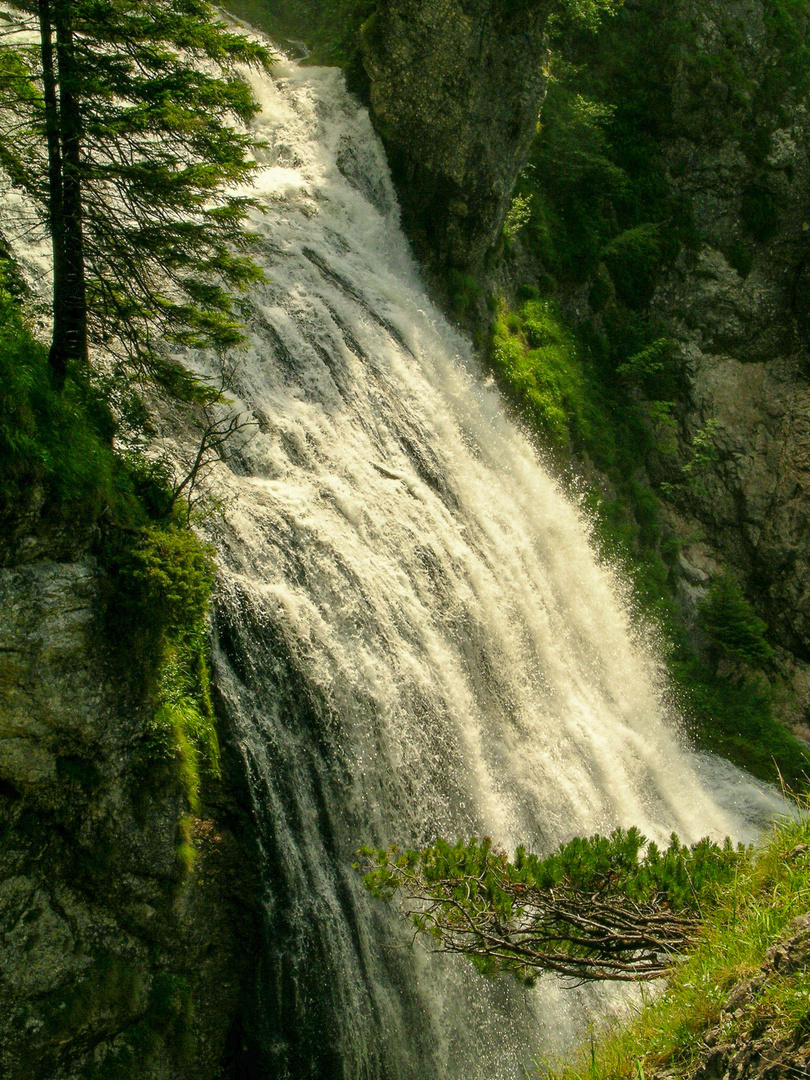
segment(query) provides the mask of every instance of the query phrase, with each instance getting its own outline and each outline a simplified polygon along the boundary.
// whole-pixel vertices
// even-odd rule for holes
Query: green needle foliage
[[[65,319],[80,338],[81,307],[86,321],[84,359],[89,340],[126,364],[161,379],[177,392],[191,392],[191,380],[164,359],[164,342],[223,350],[242,339],[234,294],[258,278],[261,272],[250,258],[242,222],[253,201],[240,190],[255,168],[250,156],[252,138],[243,127],[259,109],[242,71],[244,65],[269,68],[272,56],[262,44],[228,28],[205,0],[52,0],[47,3],[24,0],[13,5],[40,40],[36,48],[8,38],[0,97],[0,162],[10,163],[9,174],[38,200],[55,242],[54,347],[69,352],[66,363],[82,364],[82,342],[59,338]],[[55,85],[49,107],[49,80]]]
[[[215,571],[212,554],[171,510],[177,493],[158,463],[113,448],[116,421],[98,390],[105,383],[120,420],[122,406],[131,407],[131,383],[155,378],[176,395],[198,401],[222,400],[222,391],[202,386],[168,358],[171,346],[210,347],[221,353],[241,341],[237,293],[259,277],[242,224],[253,203],[243,192],[254,168],[246,125],[258,108],[244,75],[244,66],[268,68],[272,58],[265,47],[226,26],[205,0],[41,0],[13,4],[29,36],[7,23],[0,63],[0,167],[36,201],[54,242],[53,344],[50,355],[31,333],[23,305],[24,291],[9,258],[0,258],[0,473],[0,516],[15,530],[37,531],[36,514],[66,525],[76,523],[109,573],[111,637],[128,650],[121,664],[142,673],[149,708],[141,749],[145,786],[170,785],[182,796],[185,814],[198,811],[201,773],[219,774],[219,751],[209,689],[206,618]],[[180,817],[178,858],[187,870],[192,857],[187,817]],[[88,366],[88,342],[103,354],[104,381]]]
[[[576,838],[545,859],[519,848],[513,862],[486,839],[451,845],[441,840],[421,851],[361,849],[363,882],[373,896],[387,901],[399,896],[401,913],[421,932],[430,936],[439,951],[467,954],[483,974],[509,972],[530,984],[542,970],[579,980],[639,981],[659,977],[688,949],[704,911],[713,904],[719,888],[727,884],[751,856],[745,848],[735,849],[728,839],[723,847],[706,839],[688,848],[674,835],[664,851],[635,829],[617,829],[608,837]]]
[[[759,669],[774,657],[773,651],[765,639],[766,625],[756,614],[744,596],[737,582],[731,576],[719,576],[712,581],[698,619],[699,624],[709,640],[716,657],[724,656],[744,664],[753,669]]]

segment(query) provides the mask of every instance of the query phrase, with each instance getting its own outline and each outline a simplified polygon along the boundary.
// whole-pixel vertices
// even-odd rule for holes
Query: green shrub
[[[494,323],[490,354],[493,367],[518,405],[530,416],[535,426],[557,446],[567,446],[572,436],[581,439],[588,430],[587,406],[581,368],[577,358],[575,341],[563,323],[555,306],[551,301],[529,300],[516,312],[501,312]]]
[[[640,349],[617,367],[617,375],[630,386],[642,390],[646,397],[652,401],[659,401],[681,394],[682,366],[677,343],[668,337],[660,337]]]
[[[778,784],[780,776],[797,788],[804,787],[810,774],[810,754],[774,715],[774,691],[765,679],[730,680],[716,673],[693,656],[686,655],[671,663],[670,670],[680,709],[686,717],[690,733],[697,745],[727,758],[762,780]]]
[[[598,271],[602,246],[615,234],[614,205],[623,200],[629,181],[624,169],[611,158],[607,134],[613,119],[613,107],[586,97],[572,84],[574,77],[567,66],[557,57],[554,70],[556,77],[550,84],[538,136],[532,150],[530,165],[521,176],[515,193],[529,209],[529,217],[520,237],[541,259],[547,270],[561,280],[581,282]]]
[[[514,240],[531,219],[531,210],[532,194],[524,195],[518,194],[514,196],[503,224],[503,237],[507,243]]]
[[[759,1025],[759,1045],[775,1045],[783,1039],[794,1039],[796,1047],[805,1029],[810,980],[807,967],[772,979],[732,1014],[723,1012],[733,985],[756,974],[765,959],[766,951],[779,941],[792,919],[807,913],[807,899],[810,894],[810,821],[805,808],[796,820],[787,819],[776,826],[752,859],[720,890],[718,907],[709,914],[689,960],[675,968],[665,988],[621,1020],[603,1026],[599,1036],[565,1065],[548,1065],[541,1074],[548,1080],[638,1080],[645,1075],[689,1075],[703,1036],[723,1020],[723,1042],[734,1046],[753,1023]],[[784,1075],[777,1061],[774,1076]]]
[[[152,711],[144,733],[144,758],[152,767],[179,783],[193,809],[198,805],[201,766],[218,774],[219,752],[209,691],[206,618],[215,572],[212,550],[181,524],[165,517],[172,501],[166,469],[142,455],[116,454],[112,442],[114,423],[106,404],[90,385],[69,377],[61,392],[53,387],[46,348],[32,335],[19,297],[10,286],[13,277],[10,265],[0,261],[0,516],[15,521],[30,500],[32,490],[40,488],[45,502],[41,512],[58,522],[95,524],[102,517],[105,537],[100,552],[114,580],[109,617],[116,623],[114,636],[136,650],[150,676]],[[162,520],[148,524],[151,515]]]
[[[615,237],[601,252],[602,258],[609,268],[619,299],[632,308],[639,308],[647,305],[652,298],[663,261],[663,247],[660,226],[647,222],[627,230]]]
[[[137,543],[126,546],[124,559],[119,565],[122,584],[139,610],[139,618],[171,640],[182,634],[196,633],[203,627],[215,574],[213,550],[201,542],[193,532],[170,522],[164,525],[154,525],[142,531]]]
[[[482,297],[482,290],[480,285],[471,275],[463,273],[456,269],[451,269],[447,272],[446,279],[450,306],[457,315],[463,317],[472,313],[477,302]]]
[[[732,577],[725,575],[715,578],[711,583],[705,600],[699,612],[698,624],[706,635],[715,654],[740,662],[753,669],[760,669],[773,658],[773,651],[765,639],[766,623],[758,618],[750,604],[744,597],[738,584]]]

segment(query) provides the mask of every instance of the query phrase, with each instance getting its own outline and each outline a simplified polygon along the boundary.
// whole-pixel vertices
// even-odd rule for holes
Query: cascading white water
[[[282,62],[273,77],[252,79],[263,110],[256,127],[265,141],[256,191],[266,212],[254,220],[268,281],[251,295],[250,348],[237,374],[238,407],[256,419],[256,435],[213,483],[226,509],[215,536],[221,559],[216,680],[245,758],[261,839],[268,916],[262,1005],[266,1075],[300,1077],[492,1077],[516,1075],[543,1043],[565,1034],[581,1001],[547,983],[532,994],[508,983],[479,981],[465,964],[389,948],[403,942],[392,916],[364,895],[352,863],[357,846],[489,834],[500,844],[546,850],[572,835],[636,823],[650,836],[742,835],[764,797],[734,771],[688,753],[663,714],[654,664],[634,643],[615,578],[594,559],[582,514],[560,491],[477,368],[468,343],[442,318],[425,294],[402,234],[384,155],[366,114],[346,92],[339,72]]]
[[[746,835],[774,801],[739,772],[684,749],[662,707],[654,661],[634,643],[619,587],[589,548],[587,523],[545,470],[479,370],[468,345],[427,298],[402,234],[384,155],[364,110],[348,95],[337,70],[301,68],[284,61],[271,78],[251,76],[264,110],[255,125],[265,142],[256,187],[264,212],[253,220],[268,281],[250,296],[250,347],[236,374],[237,406],[257,422],[253,438],[210,479],[223,513],[210,528],[220,559],[214,671],[219,695],[244,760],[258,833],[266,913],[258,1011],[262,1025],[255,1076],[359,1080],[515,1077],[542,1048],[569,1037],[587,1000],[549,980],[531,993],[505,980],[485,983],[464,962],[400,948],[407,940],[392,913],[367,897],[352,866],[357,847],[489,834],[502,846],[547,850],[573,835],[635,824],[651,836]]]

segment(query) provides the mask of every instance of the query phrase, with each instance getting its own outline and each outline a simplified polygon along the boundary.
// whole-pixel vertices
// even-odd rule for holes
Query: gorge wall
[[[698,54],[686,57],[675,68],[671,86],[675,137],[664,147],[671,187],[689,200],[699,241],[692,251],[683,252],[659,286],[652,303],[683,350],[688,378],[688,401],[680,416],[680,449],[668,466],[686,461],[698,432],[710,430],[712,459],[704,480],[675,508],[682,536],[702,532],[704,540],[687,545],[681,562],[688,585],[704,582],[714,558],[735,569],[746,582],[776,641],[796,657],[800,712],[808,709],[807,661],[810,657],[810,584],[807,573],[810,538],[810,402],[808,320],[810,309],[810,134],[806,79],[793,83],[768,21],[773,6],[756,0],[681,4],[681,19],[695,28]],[[798,28],[806,44],[806,16]]]
[[[524,165],[536,128],[546,85],[544,61],[547,57],[546,23],[553,3],[549,0],[515,4],[509,0],[445,0],[427,5],[414,0],[382,0],[362,33],[362,56],[368,78],[371,113],[386,147],[403,209],[404,223],[424,262],[459,268],[478,268],[497,240],[519,171]]]
[[[86,1080],[130,1076],[153,1080],[215,1077],[224,1059],[238,1060],[243,1038],[234,1020],[243,991],[256,926],[249,899],[251,884],[233,784],[211,782],[201,808],[191,816],[177,786],[160,782],[142,750],[151,707],[143,675],[124,625],[108,626],[105,614],[109,583],[92,556],[65,538],[48,552],[28,535],[27,558],[0,570],[0,799],[0,1073],[15,1080]],[[195,853],[191,867],[178,856],[181,843],[190,843]]]

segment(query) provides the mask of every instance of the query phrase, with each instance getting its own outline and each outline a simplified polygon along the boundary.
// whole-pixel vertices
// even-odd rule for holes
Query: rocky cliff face
[[[81,1080],[121,1077],[166,1080],[217,1077],[231,1038],[238,1040],[237,1013],[255,926],[249,905],[244,852],[234,831],[238,810],[222,785],[212,785],[203,809],[191,817],[178,790],[153,775],[141,749],[148,708],[142,674],[127,647],[127,629],[105,625],[104,578],[89,555],[72,562],[36,561],[0,570],[0,895],[0,1074],[7,1080]],[[190,869],[178,856],[179,845],[190,839],[196,856]]]
[[[440,0],[426,5],[418,0],[381,0],[363,35],[363,59],[370,82],[371,115],[384,140],[398,188],[408,230],[421,256],[429,263],[465,268],[478,267],[498,236],[509,205],[516,177],[525,160],[535,131],[544,94],[545,27],[551,0],[534,0],[519,4],[504,0]]]
[[[789,664],[802,692],[797,714],[810,708],[805,662],[810,660],[810,453],[810,118],[801,67],[788,72],[767,21],[773,5],[760,0],[684,1],[679,18],[697,30],[696,55],[684,57],[672,88],[676,137],[665,149],[670,182],[692,205],[698,241],[697,249],[684,252],[654,297],[654,306],[681,347],[687,363],[689,402],[681,417],[680,465],[693,458],[696,440],[707,449],[699,482],[675,500],[671,513],[682,536],[694,538],[683,553],[686,585],[701,587],[718,562],[734,569],[748,584],[777,641],[799,659]]]

